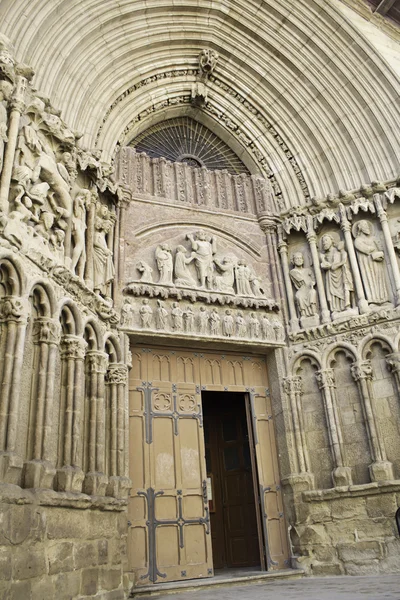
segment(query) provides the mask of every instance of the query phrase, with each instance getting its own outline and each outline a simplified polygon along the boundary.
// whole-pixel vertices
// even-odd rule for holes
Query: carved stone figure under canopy
[[[227,309],[223,318],[222,323],[222,331],[223,335],[229,337],[233,336],[234,332],[234,318],[233,318],[231,310]]]
[[[156,319],[156,328],[159,330],[165,329],[167,320],[168,312],[164,305],[163,301],[159,300],[157,300]]]
[[[108,295],[108,285],[114,278],[115,273],[112,256],[112,251],[107,247],[106,236],[110,231],[112,226],[111,220],[99,217],[97,217],[95,223],[95,229],[93,241],[93,261],[94,283],[94,290],[104,295]]]
[[[343,241],[336,246],[331,235],[327,234],[322,237],[321,243],[323,251],[321,254],[321,267],[325,272],[326,294],[329,305],[332,312],[340,312],[345,310],[351,308],[351,295],[354,290],[353,278],[348,265],[347,252],[345,251]]]
[[[199,281],[202,288],[206,287],[211,290],[212,286],[212,280],[214,264],[214,260],[213,258],[216,251],[216,241],[214,236],[209,237],[203,230],[199,230],[195,235],[191,234],[187,234],[187,239],[191,242],[192,248],[192,256],[194,259]]]
[[[196,282],[192,276],[187,266],[189,264],[194,260],[194,256],[186,257],[186,249],[183,245],[178,245],[176,249],[175,262],[174,269],[175,281],[175,285],[180,286],[196,287]]]
[[[301,252],[297,252],[293,255],[292,259],[294,267],[290,272],[290,276],[296,291],[295,295],[298,308],[301,317],[309,317],[317,314],[317,299],[316,290],[314,289],[315,283],[314,275],[311,268],[304,267],[304,258]]]
[[[168,285],[173,285],[173,260],[171,251],[170,247],[166,244],[161,244],[156,248],[155,255],[158,270],[160,274],[158,283]]]
[[[242,312],[238,312],[235,323],[236,325],[236,333],[237,337],[243,338],[246,337],[246,332],[247,334],[246,327],[246,323],[244,318]]]
[[[260,323],[256,315],[253,311],[250,315],[249,324],[249,329],[250,337],[253,338],[258,338],[260,334]]]
[[[357,256],[359,264],[364,288],[367,301],[372,304],[381,304],[389,301],[389,296],[386,281],[385,272],[384,253],[379,246],[377,241],[372,234],[372,225],[366,220],[361,220],[353,225],[354,245],[357,251]]]
[[[134,323],[133,322],[134,310],[132,305],[127,299],[122,306],[121,311],[121,324],[125,327],[130,328],[128,327],[133,327]]]
[[[216,309],[213,309],[211,313],[209,318],[211,335],[218,335],[219,333],[220,321],[220,317]]]
[[[153,283],[153,278],[152,276],[153,270],[146,262],[142,261],[138,264],[137,269],[141,274],[141,276],[140,281],[144,283]]]
[[[146,297],[144,300],[143,298],[141,309],[140,307],[139,312],[141,320],[141,324],[143,328],[149,328],[151,327],[152,317],[153,312],[151,306],[149,305],[149,301]]]
[[[204,334],[206,334],[208,331],[209,316],[208,312],[204,306],[200,306],[200,309],[198,319],[198,325],[199,333]]]
[[[192,332],[194,324],[194,313],[191,307],[192,306],[187,306],[183,312],[183,319],[184,331],[188,333]]]
[[[182,331],[183,322],[182,315],[183,317],[183,312],[180,308],[178,303],[174,302],[172,305],[171,315],[172,321],[172,329],[175,331]]]

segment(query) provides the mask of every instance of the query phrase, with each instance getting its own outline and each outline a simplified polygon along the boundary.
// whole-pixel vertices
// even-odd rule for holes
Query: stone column
[[[63,438],[62,467],[57,470],[57,490],[62,491],[68,491],[81,492],[84,476],[82,465],[82,420],[84,409],[83,405],[84,391],[84,371],[83,367],[85,354],[86,343],[82,338],[72,335],[65,335],[62,340],[61,345],[62,373],[62,386],[61,390],[62,400],[61,404],[64,408],[64,414],[60,416],[63,421]]]
[[[27,79],[19,74],[16,82],[16,86],[10,102],[10,111],[7,135],[8,140],[5,148],[3,166],[0,182],[0,212],[8,213],[9,203],[8,199],[17,141],[19,128],[20,119],[21,115],[25,108],[24,100],[27,83]]]
[[[351,372],[353,377],[357,384],[361,397],[363,405],[365,421],[372,456],[374,462],[369,466],[370,476],[372,481],[392,480],[394,479],[392,463],[387,461],[386,453],[382,437],[380,434],[372,403],[373,395],[370,383],[373,377],[371,362],[370,360],[354,362],[351,367]]]
[[[312,217],[309,217],[307,225],[307,231],[306,235],[309,245],[311,253],[315,276],[321,311],[321,319],[322,323],[330,323],[330,312],[327,303],[322,275],[320,265],[320,260],[317,245],[317,237],[312,222]]]
[[[286,291],[286,295],[288,304],[290,323],[290,327],[293,332],[299,331],[299,323],[296,311],[292,283],[290,277],[289,263],[288,254],[288,247],[286,242],[283,238],[281,234],[278,229],[279,234],[278,249],[280,254],[281,260],[282,269]]]
[[[390,265],[392,275],[396,291],[395,296],[395,302],[397,306],[400,304],[400,273],[391,235],[386,211],[383,208],[379,194],[374,194],[374,202],[381,225],[384,237],[386,250]]]
[[[357,300],[358,307],[361,314],[368,312],[369,309],[367,300],[366,300],[361,277],[351,234],[351,226],[347,218],[345,208],[343,204],[339,204],[339,208],[341,220],[341,227],[344,236],[346,247],[353,276]]]
[[[285,377],[283,383],[284,389],[290,400],[293,423],[293,428],[296,446],[297,459],[299,471],[301,473],[310,472],[310,465],[306,443],[306,441],[302,416],[301,398],[302,392],[302,381],[300,377],[292,376],[294,377]]]
[[[86,474],[83,487],[85,492],[91,495],[104,495],[106,490],[108,479],[105,472],[105,377],[107,360],[108,356],[104,353],[96,350],[91,350],[86,353],[86,387],[89,398],[89,438],[87,447],[89,472]]]
[[[116,497],[125,497],[130,487],[130,482],[126,475],[125,468],[125,455],[126,451],[125,440],[125,404],[128,369],[126,365],[118,363],[110,363],[107,373],[107,380],[111,411],[111,421],[110,444],[111,470],[108,488],[108,495]]]
[[[316,372],[316,377],[319,388],[322,390],[325,412],[328,426],[328,433],[335,466],[332,475],[335,486],[347,486],[352,484],[351,468],[345,466],[344,449],[343,439],[339,417],[336,404],[334,373],[332,369],[324,369]]]
[[[96,192],[92,192],[91,200],[90,205],[87,211],[87,218],[86,241],[86,255],[85,274],[84,276],[86,285],[93,290],[94,277],[93,254],[93,249],[94,233],[96,214],[96,209],[98,197]]]
[[[21,298],[14,296],[8,296],[0,303],[0,320],[4,342],[2,346],[3,355],[1,359],[0,378],[0,479],[5,482],[19,484],[23,465],[22,457],[17,455],[16,450],[18,434],[19,404],[21,391],[20,387],[28,310]]]
[[[265,236],[268,256],[271,272],[271,278],[274,297],[277,301],[284,297],[280,288],[281,279],[277,262],[273,249],[277,244],[277,237],[276,235],[277,225],[274,221],[272,216],[260,214],[258,216],[259,225]]]
[[[54,389],[56,361],[61,332],[59,321],[46,317],[40,317],[34,320],[33,329],[33,338],[38,367],[37,375],[34,386],[31,390],[31,396],[35,403],[35,412],[33,424],[33,440],[32,459],[24,465],[24,486],[30,488],[52,488],[56,471],[55,467],[56,457],[56,446],[53,439],[54,425]]]

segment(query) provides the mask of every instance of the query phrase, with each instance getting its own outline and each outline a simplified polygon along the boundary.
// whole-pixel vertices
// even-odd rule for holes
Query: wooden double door
[[[132,349],[132,368],[130,374],[129,407],[129,465],[132,487],[128,509],[129,520],[128,541],[129,566],[137,585],[214,576],[214,566],[247,566],[260,563],[262,569],[287,569],[288,549],[280,486],[271,403],[269,395],[266,364],[264,357],[212,354],[177,349],[140,347]],[[224,480],[219,507],[217,491],[215,510],[227,511],[228,525],[224,525],[224,537],[218,534],[219,522],[209,497],[209,474],[213,476],[214,466],[207,474],[204,421],[209,418],[207,392],[215,392],[214,403],[224,406],[223,396],[227,391],[234,398],[241,398],[241,409],[221,409],[216,421],[211,419],[211,430],[219,429],[216,452],[224,454],[224,469],[215,475]],[[247,431],[241,426],[245,401],[247,405]],[[251,442],[245,435],[253,436],[253,470],[249,456]],[[235,414],[235,425],[227,420],[230,412]],[[228,434],[229,427],[236,428],[236,435]]]

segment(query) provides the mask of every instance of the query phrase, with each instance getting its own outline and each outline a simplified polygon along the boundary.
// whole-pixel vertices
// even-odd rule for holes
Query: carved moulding
[[[226,305],[238,307],[258,309],[263,308],[272,311],[279,311],[279,305],[275,300],[266,298],[242,297],[232,294],[186,288],[168,286],[163,286],[155,283],[149,284],[143,284],[139,282],[131,282],[123,290],[125,294],[135,296],[146,296],[150,298],[160,298],[164,299],[173,298],[177,300],[188,300],[192,302],[200,301],[206,304]]]

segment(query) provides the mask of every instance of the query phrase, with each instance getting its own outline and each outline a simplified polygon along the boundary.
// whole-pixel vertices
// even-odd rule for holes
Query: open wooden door
[[[247,410],[252,426],[252,435],[255,449],[259,490],[258,499],[260,503],[261,520],[263,532],[265,555],[265,560],[264,564],[267,570],[289,568],[289,553],[286,524],[283,511],[283,501],[279,475],[278,461],[271,402],[268,386],[266,366],[262,359],[252,358],[245,363],[245,376],[246,382],[251,382],[251,387],[247,388],[248,395]]]
[[[130,386],[130,439],[135,441],[130,463],[130,475],[133,482],[129,510],[131,525],[129,533],[129,551],[132,568],[136,571],[136,585],[213,576],[204,444],[198,358],[191,353],[158,349],[143,348],[134,350]]]

